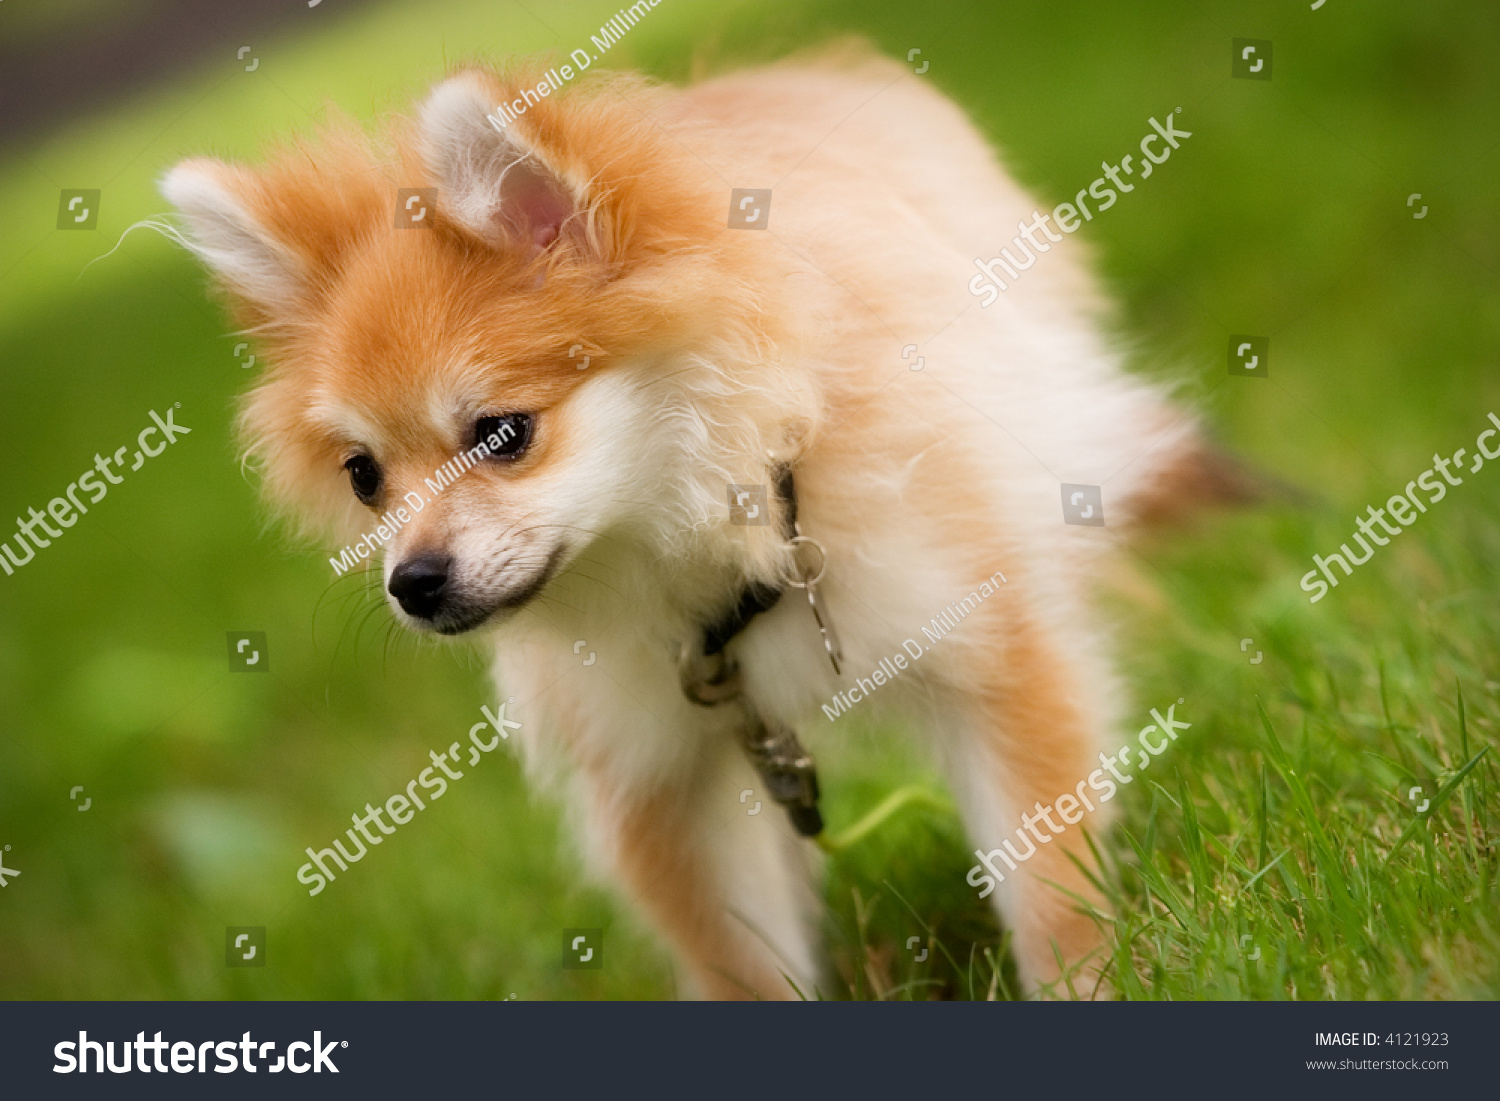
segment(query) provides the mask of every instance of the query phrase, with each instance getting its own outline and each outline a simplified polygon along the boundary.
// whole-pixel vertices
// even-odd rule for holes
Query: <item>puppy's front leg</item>
[[[700,708],[682,698],[674,667],[649,661],[639,649],[619,659],[630,667],[575,674],[572,689],[548,692],[540,739],[551,739],[567,758],[585,857],[596,871],[614,880],[674,951],[684,996],[721,999],[813,997],[817,974],[817,900],[809,870],[817,856],[811,844],[797,839],[781,809],[768,796],[737,741],[735,708]]]
[[[815,902],[804,857],[781,809],[771,802],[752,772],[737,761],[713,761],[711,752],[698,771],[651,785],[624,789],[617,778],[597,774],[586,778],[592,836],[606,835],[615,877],[671,945],[679,963],[679,978],[684,996],[718,999],[788,999],[813,995],[816,976],[813,914]],[[737,793],[752,790],[742,804]]]

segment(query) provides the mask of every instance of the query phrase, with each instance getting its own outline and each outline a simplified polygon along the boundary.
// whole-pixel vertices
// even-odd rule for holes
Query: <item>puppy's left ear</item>
[[[480,72],[466,72],[450,78],[433,91],[420,112],[421,153],[439,188],[439,204],[464,231],[486,245],[514,250],[528,261],[562,241],[584,246],[588,244],[586,180],[570,179],[557,154],[522,136],[515,120],[500,126],[501,113],[495,105],[507,94],[497,81]],[[532,110],[538,112],[553,105],[537,103]]]

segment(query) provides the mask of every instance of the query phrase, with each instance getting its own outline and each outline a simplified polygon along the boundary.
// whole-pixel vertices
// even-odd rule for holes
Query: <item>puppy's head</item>
[[[331,525],[341,545],[372,532],[360,549],[383,544],[385,586],[398,615],[413,627],[454,635],[502,619],[534,596],[598,539],[639,540],[659,553],[724,519],[724,483],[762,480],[765,451],[800,413],[770,350],[784,341],[757,286],[774,286],[762,258],[724,230],[718,181],[647,117],[664,94],[622,77],[539,98],[540,78],[468,70],[438,86],[412,121],[398,120],[374,143],[346,122],[279,154],[257,171],[206,159],[182,162],[166,176],[162,190],[185,216],[188,242],[219,278],[238,321],[262,339],[272,367],[247,400],[241,426],[272,497],[314,530]],[[500,114],[530,87],[523,114]]]

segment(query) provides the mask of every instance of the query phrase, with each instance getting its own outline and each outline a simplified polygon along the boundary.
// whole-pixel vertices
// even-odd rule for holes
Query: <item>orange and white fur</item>
[[[404,563],[436,563],[419,616],[391,608],[412,630],[467,635],[490,651],[501,696],[515,696],[519,743],[531,775],[567,794],[588,862],[619,885],[673,951],[685,996],[787,998],[827,987],[818,942],[817,850],[773,807],[749,816],[738,793],[761,787],[734,734],[735,707],[703,709],[682,696],[675,661],[680,645],[728,608],[749,579],[784,583],[791,564],[778,527],[731,524],[727,485],[772,484],[771,458],[793,465],[803,531],[828,549],[823,596],[844,642],[845,675],[835,677],[804,598],[794,589],[731,644],[750,702],[765,717],[794,727],[814,756],[856,722],[899,723],[922,738],[947,775],[975,846],[993,849],[1034,805],[1074,789],[1113,742],[1123,698],[1085,595],[1120,525],[1160,503],[1197,448],[1194,427],[1153,387],[1128,376],[1095,327],[1099,299],[1070,238],[1055,246],[987,310],[968,291],[975,258],[992,255],[1036,209],[955,105],[895,62],[839,52],[674,89],[625,75],[582,78],[498,129],[485,116],[541,80],[542,67],[460,71],[374,138],[340,121],[253,169],[200,158],[179,163],[163,181],[192,246],[224,286],[237,322],[260,339],[271,365],[246,404],[242,428],[274,502],[343,545],[501,418],[531,418],[525,450],[479,464],[433,500],[385,548],[386,585]],[[1028,987],[1055,982],[1061,957],[1087,993],[1103,960],[1100,925],[1050,882],[1095,897],[1069,856],[1091,862],[1079,828],[1039,848],[994,894]],[[1008,582],[904,674],[831,724],[819,707],[999,570]],[[1102,484],[1109,529],[1064,525],[1059,483]],[[773,189],[766,231],[727,227],[734,187]],[[437,188],[432,229],[393,229],[397,188]],[[368,509],[351,492],[350,462],[373,491]],[[575,640],[599,656],[585,669]]]

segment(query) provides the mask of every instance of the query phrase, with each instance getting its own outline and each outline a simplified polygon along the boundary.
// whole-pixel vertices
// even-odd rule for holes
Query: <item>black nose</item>
[[[403,561],[393,572],[387,588],[407,614],[417,618],[432,619],[442,604],[447,591],[451,561],[450,556],[434,553],[423,553]]]

